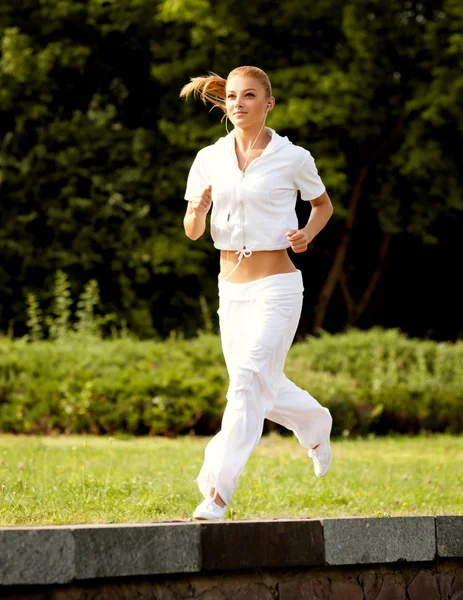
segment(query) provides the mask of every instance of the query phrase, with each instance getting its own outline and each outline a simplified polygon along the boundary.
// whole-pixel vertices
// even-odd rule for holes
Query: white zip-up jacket
[[[199,151],[189,172],[185,200],[193,200],[211,183],[212,191],[211,234],[215,248],[222,250],[234,250],[248,257],[253,251],[284,249],[290,247],[286,236],[287,230],[298,230],[298,222],[295,209],[298,189],[303,200],[310,201],[320,196],[325,190],[311,154],[306,149],[292,144],[288,139],[267,128],[272,138],[260,157],[251,162],[244,173],[239,169],[235,149],[235,131]]]

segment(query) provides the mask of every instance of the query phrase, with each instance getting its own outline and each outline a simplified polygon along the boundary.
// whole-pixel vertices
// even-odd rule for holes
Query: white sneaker
[[[308,456],[313,459],[315,475],[320,478],[325,476],[329,470],[331,465],[332,455],[330,443],[329,439],[320,444],[316,449],[308,449]]]
[[[215,503],[215,501],[210,497],[204,499],[197,507],[194,512],[193,517],[194,519],[211,520],[222,519],[224,516],[227,507],[222,507]]]

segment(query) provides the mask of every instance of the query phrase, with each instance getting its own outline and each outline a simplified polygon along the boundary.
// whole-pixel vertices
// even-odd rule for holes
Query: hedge
[[[91,336],[71,335],[63,340],[30,342],[0,337],[0,431],[18,433],[86,433],[103,434],[126,433],[137,435],[213,434],[218,431],[226,399],[227,375],[218,336],[202,334],[192,341],[173,337],[163,342],[140,341],[130,338],[103,340]],[[444,431],[456,433],[463,431],[463,373],[463,344],[410,339],[399,331],[374,328],[368,331],[353,330],[348,333],[309,338],[293,345],[288,356],[285,372],[296,383],[307,390],[333,413],[333,435],[399,432]],[[267,422],[265,431],[282,428]]]

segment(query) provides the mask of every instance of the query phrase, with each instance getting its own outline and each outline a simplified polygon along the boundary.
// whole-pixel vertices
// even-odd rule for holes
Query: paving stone
[[[408,587],[408,593],[411,600],[423,600],[424,597],[427,600],[441,600],[440,594],[435,575],[428,571],[421,570],[417,573]]]
[[[313,583],[301,577],[299,577],[290,581],[281,582],[278,587],[279,591],[279,600],[318,600],[314,592]]]
[[[21,586],[15,586],[14,588],[8,587],[10,586],[4,587],[0,586],[0,598],[3,600],[51,600],[47,592],[39,592],[35,593],[30,590],[29,586],[25,587]]]
[[[66,587],[53,590],[53,592],[51,595],[47,594],[46,597],[44,595],[44,600],[50,600],[50,598],[53,600],[91,600],[96,597],[97,597],[100,592],[101,586],[93,588],[82,590],[84,589],[74,586],[66,586]],[[28,596],[24,598],[30,600],[32,599]]]
[[[83,595],[81,600],[159,600],[179,600],[183,597],[173,594],[168,585],[160,586],[148,586],[135,583],[106,583],[89,596]],[[63,596],[63,600],[67,600],[66,596]]]
[[[331,591],[331,587],[330,582],[328,578],[317,578],[311,580],[316,600],[327,600],[330,596]]]
[[[447,571],[449,572],[441,573],[437,573],[437,580],[440,592],[440,596],[441,600],[449,600],[451,586],[452,586],[454,578],[454,571]]]
[[[210,591],[216,588],[218,589],[220,588],[221,593],[225,593],[223,586],[223,580],[220,578],[214,579],[209,576],[195,575],[191,582],[192,589],[194,598],[201,597],[201,595],[207,591]]]
[[[404,581],[397,581],[397,575],[385,574],[383,580],[380,591],[378,595],[374,600],[406,600],[406,587]],[[424,598],[420,600],[425,600]]]
[[[227,570],[245,568],[287,567],[294,566],[311,566],[324,564],[324,550],[322,526],[319,520],[301,520],[263,521],[256,521],[208,523],[201,525],[202,535],[202,548],[203,556],[202,565],[204,570]]]
[[[363,564],[376,563],[387,563],[401,561],[430,561],[435,558],[436,550],[435,522],[433,517],[395,517],[393,518],[361,518],[327,519],[323,520],[326,564],[333,565]]]
[[[454,572],[454,580],[453,580],[451,589],[450,594],[453,595],[458,592],[459,592],[463,591],[463,568],[457,568]]]
[[[220,583],[217,583],[217,587],[219,587],[222,592],[227,599],[234,598],[235,594],[244,589],[249,585],[255,581],[251,574],[240,573],[238,574],[231,574],[231,576],[226,576],[220,575]],[[214,578],[208,573],[209,582],[210,580],[209,587]]]
[[[364,600],[364,595],[362,590],[360,586],[356,581],[348,580],[341,581],[332,581],[332,592],[329,600]]]
[[[84,587],[79,587],[75,586],[56,589],[47,593],[46,600],[144,600],[174,600],[178,599],[171,596],[169,599],[155,595],[153,584],[149,585],[141,583],[122,583],[118,584],[110,583],[103,583],[98,585],[96,584]],[[23,600],[31,600],[29,596],[25,596]]]
[[[463,557],[463,516],[436,516],[436,538],[438,556],[448,558],[458,558]]]
[[[191,582],[182,578],[178,581],[172,580],[165,578],[165,583],[172,591],[176,595],[183,600],[194,597],[194,590]]]
[[[50,584],[70,582],[74,576],[74,540],[72,534],[69,530],[58,527],[44,527],[18,528],[0,528],[0,586],[13,585]]]
[[[73,527],[72,531],[75,542],[75,571],[77,579],[88,579],[119,576],[198,572],[201,568],[200,525],[194,524],[122,525],[108,525]]]
[[[251,584],[246,588],[238,591],[232,598],[234,600],[273,600],[273,596],[266,586],[262,584]]]
[[[372,572],[367,572],[360,574],[359,578],[364,592],[365,600],[375,600],[378,594],[382,584],[382,580],[381,576],[376,573]]]
[[[210,590],[207,590],[200,595],[198,596],[194,596],[200,600],[226,600],[226,598],[220,590],[216,588],[214,588]]]

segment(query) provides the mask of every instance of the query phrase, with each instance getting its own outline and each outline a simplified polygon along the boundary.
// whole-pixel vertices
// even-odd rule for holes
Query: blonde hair
[[[269,98],[272,94],[272,90],[270,81],[266,73],[258,67],[250,66],[242,66],[236,68],[230,72],[226,80],[211,71],[208,76],[190,77],[190,82],[184,86],[180,92],[180,97],[188,98],[192,93],[196,98],[198,95],[205,104],[210,103],[213,105],[211,110],[216,107],[222,110],[224,114],[223,118],[227,116],[226,103],[226,85],[227,81],[236,76],[249,76],[259,80]]]

